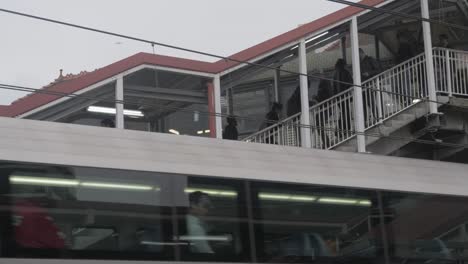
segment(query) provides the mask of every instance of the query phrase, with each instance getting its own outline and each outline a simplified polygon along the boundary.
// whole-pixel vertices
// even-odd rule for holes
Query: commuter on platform
[[[449,38],[447,34],[440,34],[439,37],[439,42],[437,46],[438,47],[443,48],[452,49],[452,47],[449,42]]]
[[[115,128],[115,124],[113,120],[109,119],[105,119],[101,121],[101,125],[102,127],[106,127]]]
[[[289,117],[301,112],[301,104],[300,91],[300,87],[298,86],[295,90],[291,96],[288,100],[287,105],[287,116]]]
[[[344,91],[348,89],[352,86],[353,80],[353,78],[351,74],[346,68],[346,62],[342,59],[338,59],[335,65],[333,88],[333,94],[331,95],[335,95]]]
[[[327,131],[326,132],[325,127],[329,119],[329,111],[321,111],[316,114],[315,119],[315,124],[317,127],[318,134],[320,137],[322,144],[325,148],[329,148],[329,139]],[[319,83],[317,94],[314,99],[315,103],[320,103],[328,99],[332,96],[333,91],[329,81],[322,79]]]
[[[405,33],[399,33],[397,34],[397,38],[399,45],[399,46],[397,54],[396,63],[398,64],[408,60],[414,57],[415,55],[414,47],[410,43],[409,39]]]
[[[266,115],[265,120],[260,128],[260,130],[262,130],[266,128],[274,125],[279,122],[280,118],[280,113],[282,109],[282,105],[280,103],[276,102],[274,102],[271,109]],[[276,136],[279,136],[275,133],[279,131],[277,127],[271,131],[271,135],[270,137],[265,139],[265,143],[268,144],[277,144],[277,140],[275,140]]]
[[[373,77],[378,74],[382,71],[380,65],[380,63],[374,58],[366,54],[363,49],[359,49],[360,63],[361,71],[362,81],[364,81]]]
[[[276,102],[274,102],[271,109],[266,115],[265,119],[266,119],[263,123],[262,127],[260,128],[263,129],[269,127],[277,123],[280,119],[280,113],[282,109],[282,105],[280,103]]]
[[[320,103],[328,99],[333,96],[333,93],[331,85],[329,80],[321,79],[323,80],[320,80],[318,87],[317,95],[316,95],[315,99],[317,103]]]
[[[238,140],[237,119],[236,121],[236,118],[232,116],[230,116],[227,118],[227,122],[228,124],[225,128],[223,134],[223,139],[232,140]]]
[[[287,116],[289,117],[301,112],[302,111],[301,106],[302,106],[301,101],[301,97],[300,86],[298,85],[295,90],[294,92],[289,99],[287,103]],[[309,106],[312,106],[314,103],[315,102],[309,101]],[[310,82],[308,79],[307,86],[309,89],[310,87]]]
[[[212,206],[211,200],[208,194],[204,193],[200,191],[197,191],[189,194],[189,200],[190,208],[187,216],[186,217],[186,222],[188,239],[190,242],[190,251],[194,253],[198,253],[213,254],[214,252],[209,242],[199,238],[207,237],[208,226],[207,225],[203,218],[207,215]]]
[[[338,59],[335,65],[334,79],[333,86],[333,96],[339,93],[347,90],[352,87],[352,85],[354,82],[353,78],[350,72],[346,68],[346,62],[342,59]],[[339,138],[339,131],[343,131],[348,130],[352,127],[351,122],[351,113],[353,101],[349,100],[343,100],[339,106],[340,110],[340,114],[338,122],[338,128],[337,135]],[[339,117],[333,117],[335,119]]]

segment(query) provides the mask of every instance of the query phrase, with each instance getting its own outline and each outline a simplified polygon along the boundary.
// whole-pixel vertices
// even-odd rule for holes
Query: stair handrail
[[[422,57],[425,57],[425,53],[421,53],[407,60],[395,65],[368,79],[363,82],[362,81],[362,86],[380,77],[384,76],[390,72],[413,61],[417,60]],[[433,48],[436,49],[438,48]],[[365,88],[364,86],[363,88]]]
[[[374,81],[378,82],[379,78],[385,78],[390,73],[415,61],[425,61],[425,53],[421,53],[419,54],[384,71],[370,78],[362,83],[362,88],[372,90],[378,92],[386,92],[377,87],[364,87]],[[260,135],[280,127],[281,126],[300,116],[301,112],[293,115],[282,120],[275,124],[265,128],[243,139],[245,141],[250,141]],[[325,105],[339,97],[344,95],[354,89],[354,85],[349,88],[325,100],[311,106],[310,105],[309,111],[313,112],[312,111]],[[434,47],[433,50],[448,50],[461,53],[468,54],[468,51],[463,51],[451,49],[442,48],[438,47]],[[302,126],[299,123],[298,126]]]
[[[301,114],[301,112],[300,112],[281,120],[276,123],[257,132],[241,140],[248,142],[259,135],[260,135],[268,131],[281,126],[286,123],[300,116]],[[264,120],[263,122],[270,121],[268,120]]]
[[[257,136],[275,128],[279,127],[285,123],[294,119],[300,116],[302,112],[300,112],[281,120],[277,123],[261,130],[243,139],[243,141],[249,141]],[[325,100],[311,106],[310,105],[309,111],[313,111],[312,110],[321,106],[329,102],[335,98],[345,94],[349,92],[349,91],[353,89],[353,87],[351,87],[347,89]]]

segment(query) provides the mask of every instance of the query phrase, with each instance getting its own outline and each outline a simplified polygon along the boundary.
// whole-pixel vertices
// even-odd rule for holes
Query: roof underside
[[[196,72],[201,73],[215,74],[223,72],[241,64],[240,61],[250,61],[286,45],[291,44],[304,37],[307,37],[331,26],[336,25],[365,10],[350,6],[273,38],[228,57],[232,60],[222,60],[212,63],[167,56],[156,55],[145,53],[139,53],[74,79],[61,82],[49,86],[43,90],[65,93],[73,93],[110,78],[129,70],[142,65],[151,65]],[[8,116],[13,117],[23,114],[61,98],[63,96],[40,93],[35,93],[19,99],[9,106],[0,107],[0,116]],[[385,2],[391,2],[391,0],[364,0],[359,3],[366,5],[376,6]]]

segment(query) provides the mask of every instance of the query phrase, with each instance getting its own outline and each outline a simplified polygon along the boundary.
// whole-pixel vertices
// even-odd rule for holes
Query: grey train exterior
[[[135,263],[204,262],[235,263],[456,263],[467,259],[468,192],[467,165],[379,156],[226,141],[221,140],[26,120],[2,118],[0,124],[0,149],[1,263]]]

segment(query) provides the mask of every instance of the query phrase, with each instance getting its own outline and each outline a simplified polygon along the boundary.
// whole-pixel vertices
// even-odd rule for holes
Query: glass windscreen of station
[[[329,262],[400,263],[414,262],[423,263],[455,262],[466,259],[468,210],[467,198],[424,194],[416,194],[299,184],[301,185],[146,172],[3,162],[0,169],[1,195],[0,239],[3,257],[141,260],[160,260],[279,263]]]

